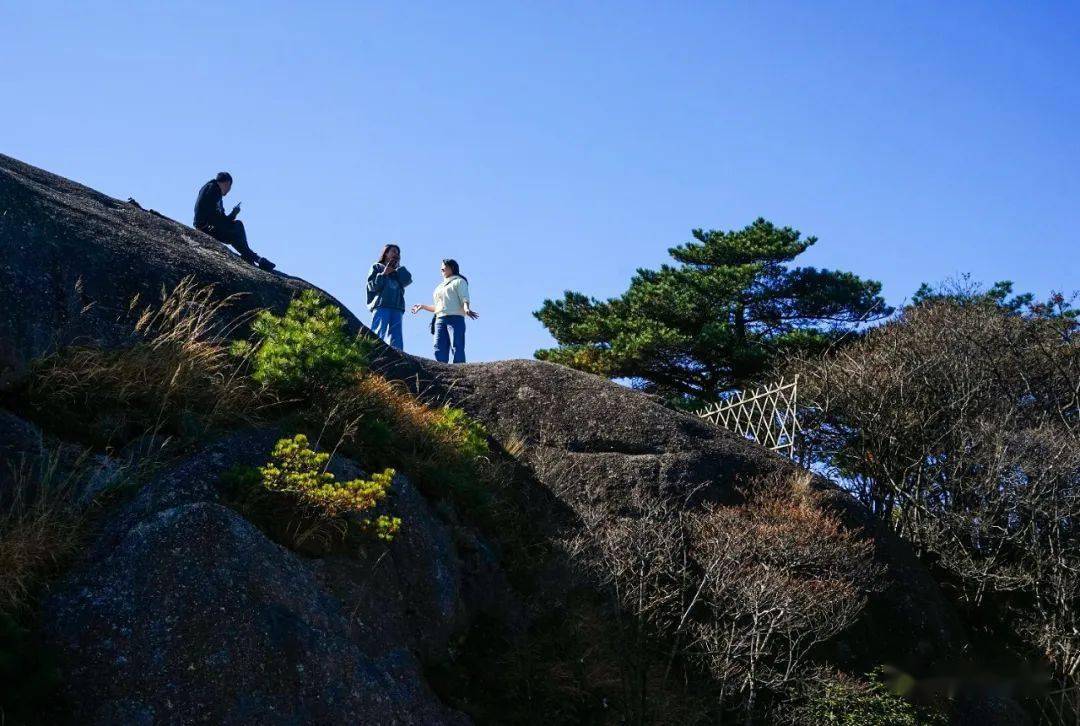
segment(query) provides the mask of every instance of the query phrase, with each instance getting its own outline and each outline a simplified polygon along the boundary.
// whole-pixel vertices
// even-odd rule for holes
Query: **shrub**
[[[812,649],[852,625],[864,606],[867,593],[874,591],[879,570],[872,562],[872,544],[844,527],[809,484],[809,475],[794,481],[776,474],[758,482],[742,505],[708,505],[699,511],[689,511],[653,492],[634,489],[624,503],[590,502],[578,509],[585,527],[570,551],[616,593],[624,620],[624,667],[638,671],[626,679],[644,689],[656,668],[671,674],[675,656],[712,677],[724,704],[754,718],[766,710],[764,695],[776,703],[793,689]]]
[[[217,300],[211,286],[200,287],[187,277],[170,292],[163,291],[160,303],[143,308],[133,323],[134,345],[119,349],[88,347],[69,348],[36,363],[17,391],[17,405],[46,428],[95,446],[120,445],[145,434],[199,435],[215,425],[250,421],[259,405],[252,388],[228,352],[227,339],[244,318],[229,318],[225,312],[236,296]],[[137,296],[129,306],[133,315],[140,305]]]
[[[434,436],[455,449],[462,460],[475,462],[489,452],[487,432],[480,423],[470,418],[463,410],[447,406],[436,409],[436,415],[430,429]]]
[[[943,726],[949,722],[943,714],[922,709],[890,692],[882,682],[880,672],[867,674],[865,682],[840,674],[812,679],[807,688],[807,693],[803,701],[794,711],[791,722],[799,726],[817,726],[831,724],[838,726]]]
[[[228,484],[238,493],[245,509],[293,548],[318,553],[325,552],[344,540],[351,531],[372,536],[383,541],[391,541],[400,528],[401,519],[387,515],[369,516],[370,512],[385,500],[394,476],[394,469],[387,469],[368,480],[337,481],[333,475],[325,470],[330,454],[311,450],[306,436],[300,434],[277,441],[268,464],[257,469],[243,468],[230,472]]]
[[[254,345],[242,341],[234,345],[233,354],[251,357],[253,378],[282,395],[296,396],[303,403],[299,411],[302,425],[324,437],[337,437],[344,450],[362,460],[404,467],[427,496],[451,496],[459,503],[477,512],[487,504],[489,492],[484,485],[483,469],[490,463],[487,433],[482,426],[457,408],[427,406],[399,382],[392,382],[367,370],[372,343],[366,339],[350,337],[341,311],[309,289],[293,300],[284,316],[261,312],[254,322]]]
[[[902,316],[825,359],[797,363],[804,384],[799,394],[811,404],[800,414],[813,456],[834,469],[877,517],[915,545],[953,596],[971,626],[989,636],[974,639],[978,648],[1035,653],[1054,665],[1079,714],[1080,659],[1080,403],[1080,328],[1063,298],[1056,296],[1050,304],[1032,305],[1027,297],[1006,301],[1007,285],[998,285],[988,293],[966,290],[922,296],[927,302],[904,310]]]
[[[328,302],[315,290],[306,290],[291,302],[284,316],[279,316],[267,311],[261,312],[254,321],[253,330],[256,343],[254,349],[244,342],[233,346],[233,354],[244,355],[252,351],[252,378],[284,394],[308,396],[317,391],[332,390],[346,385],[352,377],[366,367],[371,345],[366,339],[350,336],[341,310]]]
[[[745,504],[733,507],[713,507],[696,516],[692,524],[691,551],[695,560],[705,566],[699,617],[690,629],[709,669],[752,714],[761,691],[779,695],[792,688],[811,650],[853,624],[866,603],[866,594],[875,590],[880,569],[872,563],[873,543],[843,526],[838,516],[828,510],[811,486],[808,473],[794,481],[777,476],[758,483]]]

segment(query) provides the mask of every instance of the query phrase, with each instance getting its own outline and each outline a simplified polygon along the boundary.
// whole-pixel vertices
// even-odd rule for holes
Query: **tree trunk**
[[[746,345],[746,333],[745,306],[740,303],[735,310],[735,328],[738,345],[744,349]]]

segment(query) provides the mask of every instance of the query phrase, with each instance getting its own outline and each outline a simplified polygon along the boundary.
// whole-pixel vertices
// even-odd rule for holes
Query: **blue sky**
[[[738,229],[760,215],[821,239],[799,263],[843,269],[882,281],[888,301],[900,304],[921,283],[969,272],[978,280],[1008,279],[1038,294],[1080,288],[1080,6],[1074,3],[920,2],[257,3],[53,2],[1,2],[0,151],[190,223],[195,191],[214,172],[227,168],[237,180],[227,203],[241,201],[252,245],[286,270],[329,290],[364,318],[363,276],[383,242],[398,241],[415,279],[409,302],[428,301],[444,255],[459,259],[482,317],[468,330],[470,360],[526,357],[552,341],[530,312],[568,288],[603,298],[623,291],[635,268],[663,263],[667,248],[687,240],[691,227]],[[406,349],[431,356],[426,317],[406,319]]]

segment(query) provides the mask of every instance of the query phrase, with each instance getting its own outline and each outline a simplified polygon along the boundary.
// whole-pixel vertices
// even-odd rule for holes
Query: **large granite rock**
[[[521,451],[538,483],[571,511],[579,513],[600,503],[609,511],[618,511],[629,490],[642,489],[696,503],[731,501],[736,486],[776,473],[800,471],[784,457],[690,415],[674,411],[649,396],[604,379],[552,363],[520,360],[450,366],[394,358],[392,352],[385,355],[385,370],[406,380],[418,380],[422,390],[461,407],[486,425],[502,446]],[[817,480],[827,497],[848,523],[873,539],[876,560],[886,568],[882,591],[872,595],[861,622],[842,636],[839,651],[847,667],[864,668],[887,662],[918,673],[948,666],[962,654],[967,640],[963,626],[931,576],[916,559],[910,548],[889,532],[875,527],[863,507],[825,480]]]
[[[462,716],[443,707],[427,687],[417,657],[418,641],[444,641],[465,624],[459,608],[456,553],[429,510],[404,477],[394,483],[409,521],[392,547],[361,560],[342,559],[349,567],[343,573],[337,561],[306,560],[274,543],[234,511],[220,505],[219,476],[233,466],[264,463],[280,431],[245,431],[211,445],[159,475],[109,518],[80,559],[54,587],[44,606],[43,631],[60,656],[66,698],[84,724],[158,723],[285,724],[316,723],[429,724],[466,722]],[[347,601],[324,585],[329,573],[349,583]],[[419,579],[424,581],[424,591],[408,601],[399,594]],[[393,572],[369,566],[383,558],[406,565]],[[342,461],[337,468],[351,474],[356,467]]]
[[[248,264],[211,237],[165,217],[111,197],[0,154],[0,326],[0,385],[23,368],[28,360],[73,341],[117,343],[130,333],[131,325],[124,319],[132,298],[137,294],[144,300],[155,300],[163,288],[170,289],[186,275],[217,286],[223,294],[245,293],[239,308],[267,307],[281,310],[296,293],[310,286],[301,280],[260,270]]]
[[[361,579],[328,561],[312,567],[276,546],[215,502],[205,459],[170,473],[175,482],[143,493],[113,524],[50,602],[50,627],[87,695],[81,703],[99,722],[145,718],[184,720],[179,711],[223,718],[228,697],[251,693],[242,712],[320,721],[325,714],[395,714],[415,708],[416,718],[451,719],[423,688],[423,680],[407,659],[389,665],[378,653],[429,653],[439,650],[468,617],[469,603],[498,588],[484,545],[472,547],[472,560],[448,545],[448,534],[436,518],[416,531],[415,552],[403,543],[384,565],[389,579],[359,593]],[[530,466],[529,484],[572,515],[597,500],[615,508],[631,485],[694,502],[728,500],[740,482],[792,467],[781,457],[610,381],[547,363],[523,361],[445,366],[380,347],[376,366],[428,397],[461,406],[488,427],[496,440]],[[129,326],[118,322],[134,295],[152,296],[189,274],[228,293],[247,293],[237,308],[281,308],[308,283],[248,266],[217,242],[185,226],[0,155],[0,383],[20,373],[31,359],[72,341],[124,342]],[[884,592],[874,597],[863,624],[851,632],[847,646],[858,662],[896,661],[916,673],[947,659],[965,646],[963,630],[938,588],[904,545],[886,533],[869,530],[865,514],[848,498],[834,491],[837,508],[875,539],[878,560],[887,566]],[[365,629],[382,603],[396,603],[382,630]],[[343,684],[323,690],[297,672],[298,666]],[[397,609],[414,589],[422,604],[416,613]],[[216,624],[217,617],[243,635],[234,637]],[[342,597],[359,617],[345,617]],[[467,573],[488,573],[480,586]],[[365,330],[354,316],[346,314],[355,331]],[[381,697],[369,691],[379,683],[387,688]],[[184,643],[194,648],[185,662]]]

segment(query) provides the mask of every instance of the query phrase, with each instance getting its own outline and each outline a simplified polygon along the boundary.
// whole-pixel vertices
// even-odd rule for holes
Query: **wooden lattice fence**
[[[780,451],[794,459],[796,435],[801,431],[797,417],[798,375],[788,383],[783,379],[776,383],[763,386],[753,390],[733,393],[720,402],[705,407],[698,415],[719,426],[726,428],[755,441],[773,450]]]

